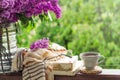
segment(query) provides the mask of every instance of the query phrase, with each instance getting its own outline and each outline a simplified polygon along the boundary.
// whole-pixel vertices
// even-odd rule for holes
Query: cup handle
[[[106,58],[102,55],[99,55],[99,57],[98,64],[102,63],[105,59]]]

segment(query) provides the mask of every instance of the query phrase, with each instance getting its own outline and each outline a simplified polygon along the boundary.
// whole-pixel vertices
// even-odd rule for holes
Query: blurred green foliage
[[[59,19],[55,19],[54,13],[53,15],[51,12],[52,18],[53,16],[53,21],[42,21],[38,19],[37,18],[34,26],[37,26],[35,27],[31,30],[32,25],[29,25],[29,27],[25,27],[25,28],[18,32],[17,37],[18,43],[18,47],[25,47],[29,48],[30,44],[35,41],[39,39],[44,37],[48,37],[52,42],[55,42],[61,45],[67,47],[65,48],[70,49],[72,50],[74,55],[78,55],[82,52],[93,51],[99,52],[106,57],[105,61],[101,65],[102,67],[107,68],[120,68],[119,64],[120,64],[120,19],[120,0],[60,0],[60,4],[62,7],[62,17]]]

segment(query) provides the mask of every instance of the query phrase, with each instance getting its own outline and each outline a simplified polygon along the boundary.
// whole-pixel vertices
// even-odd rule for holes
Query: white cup
[[[104,61],[105,57],[103,55],[99,55],[101,54],[97,52],[84,52],[80,54],[80,57],[82,61],[83,59],[83,63],[86,68],[86,69],[91,70],[93,70],[95,67],[96,66],[100,63]]]

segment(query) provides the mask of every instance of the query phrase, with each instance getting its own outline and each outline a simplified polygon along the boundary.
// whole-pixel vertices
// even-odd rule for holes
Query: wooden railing
[[[120,80],[120,70],[118,69],[103,69],[102,73],[101,73],[97,75],[86,75],[79,73],[78,73],[74,76],[65,76],[55,75],[54,80]],[[16,72],[14,73],[3,73],[5,74],[1,73],[0,74],[0,80],[22,80],[22,73],[20,72]]]

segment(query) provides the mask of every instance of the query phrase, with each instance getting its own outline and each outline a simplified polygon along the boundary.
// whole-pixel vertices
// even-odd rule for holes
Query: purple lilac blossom
[[[33,50],[41,48],[48,48],[49,44],[49,40],[44,38],[42,39],[41,39],[35,42],[30,45],[30,49]]]
[[[4,11],[6,12],[3,12],[1,16],[6,18],[7,19],[11,18],[10,17],[10,12],[8,11]]]
[[[19,1],[23,4],[28,4],[29,2],[29,0],[21,0]]]
[[[15,0],[5,0],[9,2],[9,9],[13,8],[15,4]]]
[[[1,4],[1,8],[5,8],[3,9],[8,8],[9,4],[8,1],[3,1]]]
[[[56,17],[59,18],[61,17],[61,9],[58,3],[59,3],[59,0],[0,0],[0,23],[4,23],[9,22],[9,23],[16,22],[20,19],[19,16],[20,15],[22,14],[23,15],[29,18],[33,16],[36,16],[44,13],[47,14],[49,10],[50,11],[54,13],[55,13]]]

